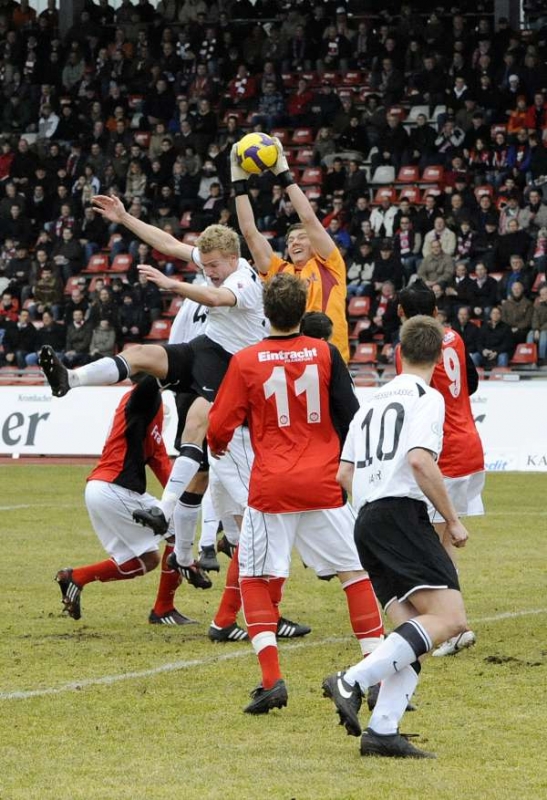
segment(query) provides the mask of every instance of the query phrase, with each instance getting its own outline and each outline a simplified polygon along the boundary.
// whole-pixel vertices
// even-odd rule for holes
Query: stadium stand
[[[107,317],[115,330],[117,350],[136,340],[119,318],[134,315],[143,339],[163,339],[179,304],[138,283],[136,265],[144,259],[164,271],[193,281],[195,269],[148,250],[126,230],[105,224],[89,203],[97,192],[118,194],[131,212],[192,244],[211,221],[237,227],[228,163],[230,148],[267,108],[270,131],[281,139],[296,175],[326,227],[334,216],[340,223],[334,236],[350,269],[363,265],[347,311],[353,347],[374,347],[378,382],[387,378],[398,333],[382,326],[382,283],[390,279],[398,289],[413,279],[436,232],[435,219],[443,216],[449,236],[443,234],[442,253],[450,278],[434,286],[446,325],[457,324],[458,309],[467,306],[473,325],[486,325],[492,305],[504,305],[518,281],[533,309],[525,331],[521,326],[508,368],[526,378],[545,375],[547,252],[547,33],[545,15],[529,2],[523,28],[515,31],[504,18],[494,22],[493,4],[462,0],[431,23],[432,3],[424,2],[409,15],[405,3],[393,2],[384,7],[347,0],[323,3],[324,14],[316,16],[313,2],[300,1],[296,8],[269,0],[219,0],[85,4],[80,21],[61,36],[58,10],[40,0],[36,6],[3,1],[0,5],[0,357],[2,380],[36,376],[17,354],[37,339],[44,312],[52,311],[56,335],[67,332],[75,306],[84,310],[85,325],[97,325]],[[284,192],[267,172],[248,181],[259,227],[282,252],[287,214]],[[359,344],[359,332],[371,331],[372,342]],[[518,270],[508,266],[514,253],[522,257]],[[268,94],[267,83],[275,86],[275,107]],[[488,274],[476,277],[478,263],[484,264]],[[391,255],[381,260],[382,246]]]

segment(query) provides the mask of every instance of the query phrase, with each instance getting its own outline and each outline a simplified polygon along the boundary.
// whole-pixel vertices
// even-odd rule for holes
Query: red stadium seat
[[[96,273],[106,271],[109,269],[109,260],[107,254],[93,254],[90,258],[85,269],[82,271],[85,273]]]
[[[313,128],[304,127],[302,128],[296,128],[293,132],[291,144],[294,146],[306,145],[313,144],[314,139],[313,132]]]
[[[289,144],[289,130],[286,128],[276,128],[271,130],[270,135],[274,137],[278,138],[282,145]]]
[[[337,85],[340,81],[340,77],[338,73],[333,71],[325,71],[321,77],[322,84],[326,84]]]
[[[194,246],[196,242],[200,235],[199,232],[191,231],[187,231],[183,237],[182,242],[191,246]]]
[[[298,150],[296,156],[295,163],[304,166],[309,166],[313,158],[314,152],[312,148],[303,147]]]
[[[428,183],[439,183],[443,181],[444,175],[444,167],[441,165],[432,165],[426,167],[423,172],[421,178],[421,182]]]
[[[191,227],[192,211],[190,210],[184,212],[180,220],[180,227],[183,229],[190,229]]]
[[[70,295],[74,289],[79,288],[79,279],[80,279],[78,275],[69,277],[65,285],[64,290],[64,295]]]
[[[136,131],[133,136],[134,140],[140,147],[144,148],[148,148],[150,143],[151,135],[151,131]]]
[[[492,198],[494,197],[494,187],[487,184],[485,184],[475,187],[474,191],[475,197],[478,202],[482,196],[486,194]]]
[[[490,134],[493,141],[496,134],[500,133],[507,134],[507,125],[505,124],[496,123],[496,124],[491,125]]]
[[[352,297],[348,305],[348,314],[350,318],[357,318],[365,316],[369,313],[371,302],[369,297],[362,296],[360,297]]]
[[[363,81],[363,73],[355,70],[351,70],[342,75],[341,81],[343,85],[354,86],[360,86]]]
[[[396,202],[396,191],[393,187],[389,186],[377,188],[373,201],[373,204],[378,205],[387,197],[391,202]]]
[[[363,343],[357,345],[355,352],[350,360],[351,363],[360,364],[365,364],[376,363],[377,359],[377,345],[373,343]]]
[[[532,293],[538,293],[541,286],[546,283],[545,274],[543,273],[538,273],[534,281],[534,283],[531,289]]]
[[[388,114],[392,114],[398,116],[401,122],[406,118],[407,114],[406,109],[401,106],[393,106],[388,109]]]
[[[146,340],[163,341],[168,339],[171,329],[171,320],[159,319],[153,322],[150,331],[145,338]]]
[[[321,167],[308,167],[303,170],[302,176],[299,182],[301,186],[321,185],[323,181],[323,173]]]
[[[174,318],[177,314],[184,300],[184,298],[180,296],[175,296],[177,297],[172,298],[166,311],[164,315],[170,318]]]
[[[517,345],[513,356],[510,362],[511,365],[536,365],[538,357],[537,345],[534,343],[522,343]]]
[[[121,253],[116,255],[110,267],[110,272],[126,273],[131,268],[133,261],[133,257],[129,254]]]
[[[414,186],[407,186],[400,191],[399,196],[399,202],[404,199],[407,199],[410,203],[414,205],[418,205],[422,203],[421,191],[418,187]]]
[[[355,324],[351,332],[349,337],[350,341],[354,341],[358,339],[359,334],[361,330],[364,330],[370,328],[370,321],[367,317],[366,319],[359,319]]]
[[[416,183],[420,180],[419,166],[404,166],[399,169],[396,180],[397,183]]]

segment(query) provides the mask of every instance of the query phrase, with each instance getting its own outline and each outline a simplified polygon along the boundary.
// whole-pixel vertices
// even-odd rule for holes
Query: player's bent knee
[[[166,377],[168,368],[167,354],[164,348],[157,345],[139,345],[137,344],[123,352],[123,357],[129,365],[132,375],[138,372],[144,372],[158,378],[162,379]]]

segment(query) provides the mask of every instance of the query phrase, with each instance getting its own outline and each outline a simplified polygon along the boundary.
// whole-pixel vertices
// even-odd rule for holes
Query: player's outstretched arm
[[[452,543],[455,547],[463,547],[468,539],[468,532],[460,521],[452,502],[449,497],[439,468],[431,452],[421,448],[415,448],[408,453],[408,460],[417,483],[422,491],[445,520]]]
[[[151,282],[156,284],[161,289],[168,290],[208,307],[233,306],[236,304],[236,299],[234,294],[230,290],[226,288],[203,285],[197,286],[190,283],[185,283],[168,277],[155,268],[149,265],[138,265],[138,271],[146,276]]]
[[[276,163],[270,170],[278,176],[288,195],[300,220],[304,226],[309,237],[312,248],[321,258],[326,259],[333,252],[335,245],[332,239],[316,216],[307,197],[299,186],[293,182],[288,163],[281,143],[277,137],[273,137],[278,151],[278,157]]]
[[[231,178],[236,195],[235,203],[239,226],[242,234],[250,250],[254,262],[258,270],[264,274],[268,272],[273,251],[267,239],[257,229],[251,204],[247,194],[247,174],[239,165],[237,161],[237,146],[235,143],[230,152]]]
[[[180,242],[168,233],[133,216],[127,212],[120,199],[114,196],[95,195],[92,200],[95,210],[106,219],[124,226],[134,233],[138,238],[163,254],[186,261],[191,261],[193,248],[189,245]]]

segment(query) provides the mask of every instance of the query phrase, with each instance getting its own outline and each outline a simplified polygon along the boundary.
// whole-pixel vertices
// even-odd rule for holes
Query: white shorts
[[[111,558],[118,564],[122,564],[147,552],[157,551],[161,537],[155,536],[152,530],[137,523],[131,518],[134,510],[156,505],[158,500],[148,493],[140,494],[115,484],[97,480],[87,482],[85,492],[85,501],[92,525],[104,548]],[[166,535],[172,535],[171,528]]]
[[[209,476],[209,482],[211,497],[215,511],[219,519],[223,520],[230,516],[242,516],[247,505],[248,497],[250,474],[254,459],[254,455],[251,444],[248,427],[242,426],[235,431],[227,453],[219,459],[209,458],[210,471]]]
[[[454,478],[445,477],[444,482],[449,496],[457,512],[459,517],[474,516],[480,516],[485,514],[482,499],[482,491],[484,487],[485,479],[485,472],[481,471],[470,475]],[[445,520],[432,505],[428,503],[428,511],[430,519],[432,523],[441,523]]]
[[[267,575],[279,577],[289,577],[291,552],[294,545],[305,564],[316,572],[319,577],[347,571],[363,571],[354,540],[355,511],[347,504],[342,507],[332,509],[281,514],[268,514],[248,507],[244,513],[239,545],[239,557],[240,575],[249,577]]]

